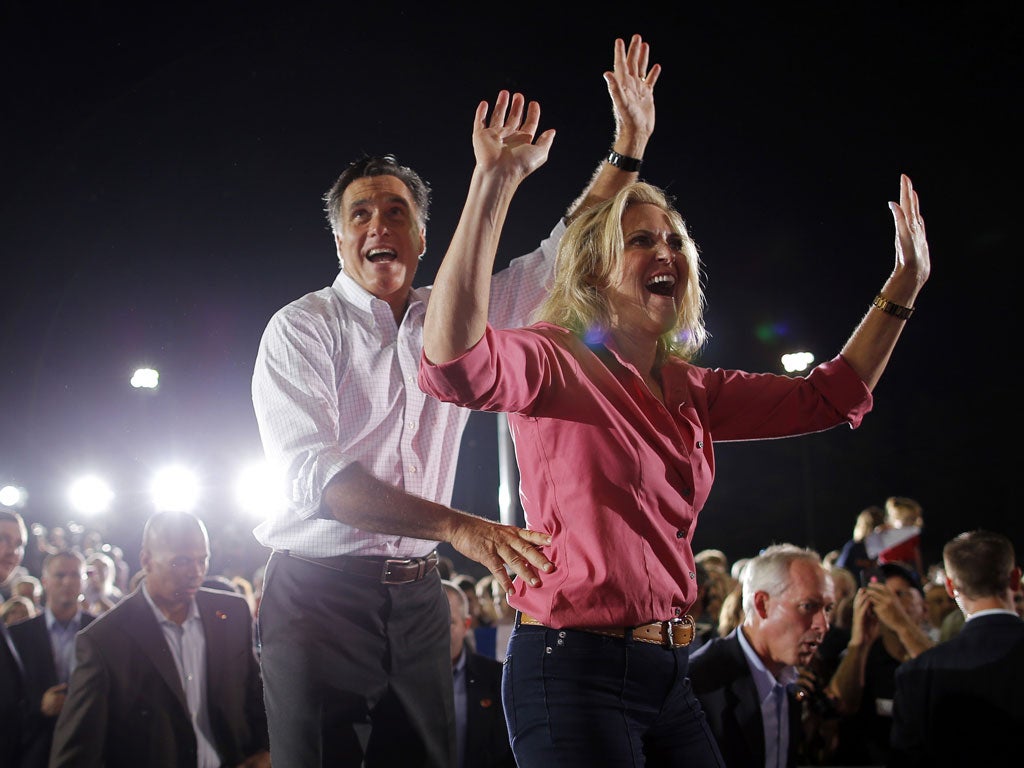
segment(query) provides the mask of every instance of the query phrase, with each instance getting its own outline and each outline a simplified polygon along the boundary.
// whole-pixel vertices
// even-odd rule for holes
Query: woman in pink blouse
[[[680,216],[658,188],[638,181],[571,222],[560,244],[553,287],[533,326],[497,331],[486,324],[488,278],[508,205],[518,184],[545,161],[554,137],[547,132],[532,143],[540,108],[532,105],[525,134],[479,112],[473,143],[478,159],[462,219],[437,277],[425,322],[419,386],[434,397],[479,410],[507,412],[514,438],[527,527],[551,536],[543,553],[554,566],[513,582],[507,600],[519,612],[505,662],[503,697],[518,766],[720,765],[721,759],[686,678],[693,621],[687,613],[697,589],[691,540],[714,478],[714,442],[774,438],[820,431],[845,423],[856,428],[872,405],[872,394],[931,268],[917,196],[908,177],[901,176],[899,203],[890,203],[897,233],[895,267],[839,354],[801,378],[699,367],[690,362],[705,341],[700,265],[696,248]],[[510,550],[502,556],[513,571],[544,564],[542,558]],[[624,167],[633,168],[639,159],[625,158]]]

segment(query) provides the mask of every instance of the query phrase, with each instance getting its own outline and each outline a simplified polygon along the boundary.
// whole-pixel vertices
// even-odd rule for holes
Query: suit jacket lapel
[[[125,618],[124,629],[138,644],[142,653],[149,659],[164,681],[174,693],[184,711],[188,713],[188,707],[177,666],[161,628],[141,588],[123,600],[131,612]]]
[[[42,675],[37,679],[33,680],[33,689],[38,685],[40,697],[44,691],[57,683],[57,673],[52,644],[46,622],[46,614],[43,612],[26,622],[24,626],[27,634],[31,635],[31,647],[27,647],[24,660],[32,670],[32,675]]]
[[[210,702],[211,710],[221,699],[220,695],[223,688],[223,677],[225,661],[229,657],[226,646],[225,633],[219,624],[227,619],[223,611],[216,610],[209,596],[201,591],[195,597],[203,627],[206,650],[207,701]]]
[[[742,630],[736,628],[729,644],[729,648],[733,663],[744,673],[736,676],[730,688],[735,704],[734,714],[747,747],[748,752],[753,758],[753,764],[763,765],[765,760],[764,737],[763,722],[758,694],[752,677],[748,671],[748,665],[739,640],[734,634]]]

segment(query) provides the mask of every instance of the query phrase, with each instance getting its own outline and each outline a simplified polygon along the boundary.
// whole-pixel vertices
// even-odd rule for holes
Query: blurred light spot
[[[86,475],[74,481],[71,485],[68,492],[68,499],[71,506],[75,511],[88,516],[97,515],[107,510],[114,497],[114,493],[106,482],[95,475]]]
[[[813,354],[809,352],[798,352],[794,353],[784,354],[781,358],[782,364],[786,372],[792,373],[806,370],[814,360]]]
[[[148,368],[141,368],[136,370],[131,379],[131,386],[135,388],[156,389],[159,383],[159,372],[154,369]]]

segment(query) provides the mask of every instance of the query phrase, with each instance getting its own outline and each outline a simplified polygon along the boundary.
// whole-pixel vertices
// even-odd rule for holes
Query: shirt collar
[[[776,685],[785,686],[795,681],[798,677],[796,668],[790,665],[783,668],[778,679],[768,670],[747,639],[742,625],[736,629],[739,643],[750,668],[760,701],[765,700],[772,692]]]
[[[146,588],[144,579],[141,585],[141,590],[155,617],[159,623],[177,627],[178,625],[166,617],[161,610],[155,603]],[[189,604],[188,612],[183,623],[185,623],[199,618],[198,607],[194,598]]]
[[[965,622],[970,621],[979,617],[991,615],[1011,615],[1015,616],[1019,615],[1015,611],[1003,609],[985,609],[973,613],[969,616],[965,617]]]
[[[332,287],[341,297],[345,301],[368,313],[372,313],[375,301],[386,305],[387,303],[367,291],[345,272],[342,268],[333,282]],[[415,307],[425,301],[427,289],[419,288],[410,288],[408,299],[408,305],[407,314]],[[390,305],[387,310],[390,314]]]
[[[465,669],[467,661],[467,651],[464,646],[457,660],[453,665],[453,675],[460,675]]]
[[[65,624],[58,621],[49,606],[45,606],[44,611],[45,618],[48,631],[52,631],[54,624],[58,625],[63,629],[73,629],[77,632],[81,624],[82,612],[79,607],[74,616]]]

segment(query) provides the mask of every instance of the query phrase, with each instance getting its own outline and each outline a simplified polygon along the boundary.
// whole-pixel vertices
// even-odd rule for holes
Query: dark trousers
[[[593,768],[633,768],[643,766],[663,768],[725,766],[687,676],[689,651],[577,631],[525,625],[514,628],[504,665],[503,700],[513,751],[519,768]]]
[[[450,609],[436,569],[418,582],[394,586],[361,576],[342,573],[279,553],[272,554],[267,567],[259,616],[261,659],[273,768],[361,767],[451,768],[454,764],[455,725],[450,654]]]

